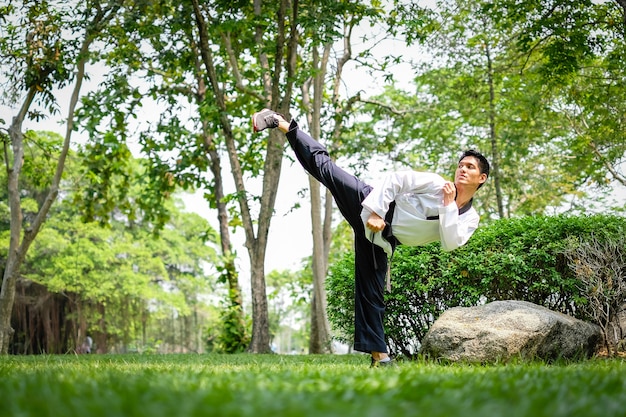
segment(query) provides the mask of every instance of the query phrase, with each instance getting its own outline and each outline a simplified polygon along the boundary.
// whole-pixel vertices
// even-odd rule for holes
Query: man
[[[268,109],[253,114],[252,120],[254,132],[259,132],[268,128],[279,128],[286,136],[297,158],[305,170],[330,190],[341,213],[354,230],[355,240],[355,333],[354,350],[372,354],[372,367],[393,365],[387,349],[383,325],[384,303],[384,290],[388,269],[388,260],[397,244],[412,245],[423,245],[439,240],[444,250],[450,251],[465,244],[478,226],[479,216],[471,204],[475,191],[484,184],[489,174],[489,163],[484,156],[474,150],[466,151],[460,158],[453,182],[446,181],[437,174],[409,171],[394,172],[387,175],[379,187],[374,188],[341,169],[331,160],[327,151],[322,145],[300,129],[295,121],[287,122],[283,116]]]

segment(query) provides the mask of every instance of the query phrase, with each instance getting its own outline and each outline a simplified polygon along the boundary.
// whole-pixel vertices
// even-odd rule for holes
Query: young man
[[[454,182],[447,181],[437,174],[411,171],[394,172],[387,175],[379,187],[374,188],[341,169],[331,160],[327,151],[322,145],[300,129],[295,121],[287,122],[282,115],[265,108],[252,116],[253,130],[259,132],[268,128],[278,128],[285,134],[297,158],[305,170],[330,190],[341,213],[354,230],[355,240],[355,331],[354,350],[372,354],[372,366],[388,366],[394,364],[388,354],[383,325],[384,305],[384,291],[388,269],[388,259],[397,244],[412,245],[423,245],[439,240],[444,250],[450,251],[465,244],[478,226],[479,216],[471,204],[475,191],[484,184],[489,174],[489,163],[484,156],[473,150],[464,152],[460,159],[456,170]]]

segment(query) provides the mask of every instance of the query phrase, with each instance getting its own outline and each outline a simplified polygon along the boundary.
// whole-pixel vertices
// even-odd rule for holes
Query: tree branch
[[[626,187],[626,176],[621,175],[604,157],[599,150],[596,145],[592,140],[589,144],[594,153],[607,170],[612,174],[614,179]]]
[[[232,43],[230,37],[230,33],[227,34],[223,33],[222,36],[222,40],[224,44],[232,71],[232,75],[234,76],[235,80],[235,87],[243,93],[251,96],[257,100],[261,102],[265,101],[265,97],[261,94],[256,91],[246,87],[243,82],[239,68],[237,57],[232,47]]]
[[[398,109],[393,106],[376,100],[358,98],[360,102],[365,103],[371,104],[385,109],[390,113],[400,116],[402,116],[410,113],[410,110],[404,110]]]

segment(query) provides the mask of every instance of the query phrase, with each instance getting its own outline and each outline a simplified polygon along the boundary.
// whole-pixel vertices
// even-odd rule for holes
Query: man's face
[[[457,186],[466,186],[476,188],[481,184],[485,182],[487,178],[486,174],[480,172],[479,161],[473,156],[466,156],[458,164],[455,175],[455,183]]]

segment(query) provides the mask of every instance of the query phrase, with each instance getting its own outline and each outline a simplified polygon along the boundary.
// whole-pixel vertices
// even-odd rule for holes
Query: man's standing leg
[[[355,334],[354,349],[358,351],[372,353],[373,359],[378,360],[382,358],[378,353],[387,354],[383,322],[385,309],[384,296],[387,268],[387,256],[383,249],[371,243],[364,234],[355,232]]]

